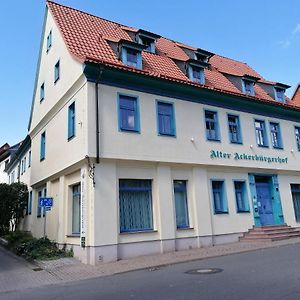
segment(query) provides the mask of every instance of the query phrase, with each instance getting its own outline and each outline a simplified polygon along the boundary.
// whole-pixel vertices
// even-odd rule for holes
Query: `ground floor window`
[[[176,180],[174,180],[174,194],[175,202],[176,218],[176,222],[177,228],[188,228],[189,226],[188,212],[187,197],[186,181]]]
[[[225,184],[223,180],[212,180],[211,182],[212,186],[213,202],[214,206],[214,210],[215,214],[219,214],[228,213],[227,198],[226,200],[225,189]]]
[[[80,184],[79,184],[72,186],[72,234],[80,234],[80,229],[81,209],[81,188]]]
[[[147,230],[153,230],[152,204],[152,193],[151,180],[143,180],[123,179],[119,179],[119,196],[120,218],[120,232],[142,231]]]
[[[38,193],[37,210],[37,217],[40,218],[43,212],[43,218],[45,215],[45,208],[40,206],[40,198],[48,196],[47,195],[47,190],[45,187],[44,189],[39,191]]]
[[[237,212],[249,212],[249,208],[247,196],[246,187],[246,183],[243,181],[234,181],[234,185],[236,202]]]
[[[291,184],[291,187],[292,197],[294,209],[296,221],[300,221],[300,184]]]

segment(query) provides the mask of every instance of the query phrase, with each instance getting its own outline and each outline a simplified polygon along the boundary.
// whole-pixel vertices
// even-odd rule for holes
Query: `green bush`
[[[47,238],[41,238],[37,239],[32,237],[29,233],[18,231],[5,236],[5,238],[8,242],[8,248],[9,248],[18,255],[30,259],[44,260],[55,259],[63,257],[73,256],[73,250],[66,250],[65,247],[60,250],[55,242],[51,241]]]

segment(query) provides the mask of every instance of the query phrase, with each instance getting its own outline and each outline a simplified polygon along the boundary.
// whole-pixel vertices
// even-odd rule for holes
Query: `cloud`
[[[300,23],[298,23],[293,29],[290,33],[287,38],[281,41],[279,41],[279,45],[280,44],[282,48],[286,48],[290,47],[300,33]]]

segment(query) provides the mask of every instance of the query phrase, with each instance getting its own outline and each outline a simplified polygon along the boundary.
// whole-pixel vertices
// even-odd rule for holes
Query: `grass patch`
[[[64,246],[61,250],[60,250],[55,242],[51,241],[47,238],[38,238],[40,239],[35,238],[29,233],[20,231],[16,231],[9,234],[3,237],[8,241],[7,247],[12,251],[18,255],[23,257],[27,259],[46,260],[51,260],[60,258],[65,257],[73,257],[73,250],[66,250]]]

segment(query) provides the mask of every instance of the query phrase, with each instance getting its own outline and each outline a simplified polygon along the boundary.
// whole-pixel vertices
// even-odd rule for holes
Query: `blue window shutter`
[[[75,136],[75,102],[74,102],[69,106],[68,111],[68,139],[70,139]]]
[[[176,134],[175,120],[174,111],[174,104],[172,103],[157,101],[157,114],[158,132],[159,134],[164,135],[175,136]]]

